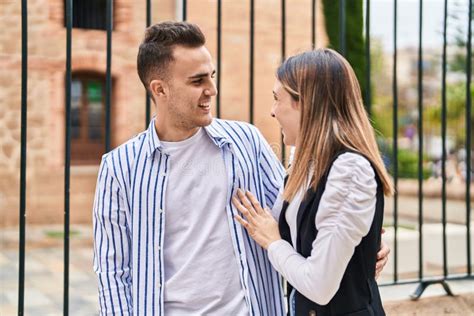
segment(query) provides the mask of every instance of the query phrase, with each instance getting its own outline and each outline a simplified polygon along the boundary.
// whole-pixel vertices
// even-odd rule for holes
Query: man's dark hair
[[[156,24],[146,29],[145,37],[139,48],[137,59],[137,69],[140,79],[147,90],[150,82],[155,76],[161,79],[166,79],[168,67],[173,60],[173,48],[178,45],[190,48],[196,48],[205,45],[205,36],[197,25],[185,22],[173,22],[169,21]]]

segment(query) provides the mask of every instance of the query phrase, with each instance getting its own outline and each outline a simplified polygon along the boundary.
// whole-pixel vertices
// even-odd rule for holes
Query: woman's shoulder
[[[328,176],[328,180],[332,178],[345,178],[348,180],[362,179],[369,180],[374,179],[375,173],[370,161],[363,155],[359,153],[353,152],[346,152],[339,155],[334,161],[332,165]]]

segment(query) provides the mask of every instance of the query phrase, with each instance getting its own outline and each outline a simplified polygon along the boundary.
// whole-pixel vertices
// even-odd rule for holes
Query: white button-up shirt
[[[94,268],[98,276],[100,310],[101,314],[136,315],[163,315],[164,307],[163,286],[166,267],[163,263],[164,223],[166,215],[166,200],[167,176],[170,167],[169,158],[163,151],[152,119],[148,129],[112,151],[104,155],[100,168],[93,210],[94,236]],[[237,188],[252,191],[263,206],[272,207],[282,183],[284,169],[259,131],[253,126],[246,123],[214,119],[212,124],[204,128],[208,135],[221,150],[227,173],[228,181],[226,211],[231,230],[232,246],[237,257],[240,258],[239,273],[246,301],[251,315],[284,315],[284,304],[280,278],[269,262],[267,253],[252,240],[244,229],[233,219],[237,212],[230,201]],[[182,199],[186,198],[185,191]]]

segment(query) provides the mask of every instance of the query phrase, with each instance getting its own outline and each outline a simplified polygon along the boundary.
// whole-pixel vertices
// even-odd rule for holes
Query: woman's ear
[[[301,105],[299,100],[297,101],[293,99],[292,98],[291,103],[292,108],[299,111],[301,109]]]

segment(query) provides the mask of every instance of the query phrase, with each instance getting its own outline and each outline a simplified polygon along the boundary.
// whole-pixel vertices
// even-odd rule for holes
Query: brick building
[[[36,0],[28,2],[28,72],[27,223],[62,223],[64,206],[65,80],[66,30],[64,26],[64,0]],[[104,108],[106,57],[106,41],[104,0],[90,2],[97,6],[94,10],[82,11],[89,1],[75,1],[74,28],[72,34],[72,116],[71,223],[89,223],[99,160],[104,151]],[[2,0],[0,4],[0,20],[2,31],[0,35],[0,157],[0,226],[18,224],[21,113],[21,2],[12,0]],[[146,19],[146,1],[115,0],[112,48],[112,103],[111,138],[113,147],[125,141],[145,128],[145,92],[136,73],[136,56],[138,46],[142,38]],[[219,72],[221,79],[221,114],[223,118],[249,121],[249,66],[250,0],[237,1],[223,0],[222,5],[222,68]],[[269,115],[272,99],[274,72],[281,59],[281,23],[280,0],[255,0],[255,63],[254,122],[278,151],[280,134],[277,124]],[[286,51],[289,55],[311,48],[311,0],[288,0],[287,4],[286,25]],[[188,20],[201,26],[207,37],[207,47],[216,58],[217,0],[188,0]],[[180,19],[181,0],[152,0],[152,22]],[[320,1],[317,1],[317,46],[323,46],[327,43]]]

